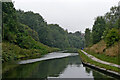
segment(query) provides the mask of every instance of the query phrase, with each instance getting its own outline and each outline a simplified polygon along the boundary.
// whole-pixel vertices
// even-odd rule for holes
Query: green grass
[[[106,61],[112,63],[119,64],[120,65],[119,59],[118,56],[114,57],[108,56],[104,53],[99,53],[99,54],[91,51],[85,50],[84,51],[92,55],[101,60]]]
[[[79,52],[83,62],[92,64],[96,66],[98,66],[102,68],[104,68],[108,70],[110,70],[118,72],[120,71],[120,68],[115,67],[104,64],[96,62],[97,61],[94,61],[87,56],[82,52],[79,50]]]
[[[18,60],[24,59],[28,59],[37,58],[41,57],[41,56],[51,52],[57,51],[60,49],[55,48],[51,48],[42,44],[41,46],[40,44],[41,49],[25,49],[21,48],[17,45],[7,42],[3,42],[2,45],[2,62],[6,62]]]

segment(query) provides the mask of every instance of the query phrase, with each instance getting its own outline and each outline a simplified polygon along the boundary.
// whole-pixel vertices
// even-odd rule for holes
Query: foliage
[[[32,30],[29,26],[19,23],[18,29],[19,33],[25,34],[27,36],[31,36],[35,41],[39,41],[38,34],[35,30]]]
[[[46,27],[41,27],[38,33],[39,35],[40,42],[41,42],[49,46],[53,47],[57,47],[62,49],[65,48],[69,47],[69,44],[67,38],[67,33],[60,27],[58,26],[60,25],[54,24],[50,24]]]
[[[110,11],[111,12],[107,12],[104,17],[106,21],[106,28],[104,32],[104,36],[103,36],[106,43],[108,47],[113,45],[114,43],[119,41],[119,32],[118,31],[120,27],[119,28],[120,24],[119,25],[120,20],[119,13],[119,9],[120,7],[117,7],[115,6],[111,8]]]
[[[51,48],[40,43],[37,43],[37,45],[39,49],[28,49],[20,48],[19,46],[12,43],[12,44],[8,42],[3,42],[2,45],[2,49],[3,47],[2,52],[2,62],[6,62],[16,60],[23,59],[27,59],[41,57],[43,55],[48,53],[49,52],[57,51],[59,49],[55,48]]]
[[[84,47],[84,41],[81,35],[81,32],[76,32],[74,33],[70,33],[68,34],[68,38],[69,44],[71,48],[80,48]]]
[[[120,36],[119,38],[120,35],[118,29],[112,28],[108,33],[105,38],[105,42],[107,43],[107,46],[111,46],[112,45],[116,42],[120,41]]]
[[[114,43],[119,41],[119,37],[117,36],[119,36],[118,31],[120,27],[119,28],[120,24],[120,22],[119,24],[120,20],[119,11],[120,7],[115,6],[111,8],[109,12],[108,12],[103,16],[98,16],[95,21],[93,26],[91,34],[93,35],[89,35],[92,42],[88,42],[87,39],[85,39],[85,43],[87,46],[86,47],[90,46],[92,43],[93,45],[97,43],[101,40],[104,39],[107,45],[107,47],[109,47],[113,45]],[[86,38],[86,36],[84,37]]]
[[[64,49],[64,53],[78,53],[78,49],[76,48],[67,48],[65,51]]]
[[[115,6],[113,7],[111,7],[110,12],[107,12],[104,17],[108,26],[107,26],[109,29],[114,28],[118,28],[118,23],[117,23],[120,18],[119,17],[119,7]]]
[[[84,37],[83,37],[81,32],[78,31],[74,33],[69,33],[58,25],[59,24],[47,24],[41,15],[37,13],[33,13],[32,11],[25,12],[21,10],[16,10],[12,2],[8,3],[9,2],[3,2],[3,9],[2,7],[3,13],[3,38],[2,38],[5,43],[3,45],[4,48],[6,44],[6,48],[4,49],[3,47],[3,61],[15,60],[22,57],[34,56],[33,54],[37,55],[38,54],[42,55],[47,53],[50,52],[58,50],[58,48],[64,49],[77,48],[82,48],[84,44]],[[15,50],[18,50],[18,52],[13,49],[13,47],[17,49]],[[57,48],[49,48],[51,47],[55,47]],[[22,54],[22,55],[20,54],[21,52]],[[18,54],[19,54],[21,55],[17,55]],[[48,46],[46,46],[47,44]],[[49,45],[50,47],[48,47]],[[17,58],[15,57],[17,56]],[[27,54],[28,53],[30,54]]]
[[[85,47],[88,47],[91,43],[91,33],[89,28],[86,28],[85,33]]]
[[[2,61],[4,62],[8,61],[21,59],[26,58],[32,58],[41,57],[41,55],[48,54],[46,53],[51,52],[59,50],[60,49],[55,48],[51,48],[39,42],[38,33],[33,29],[26,25],[19,22],[17,13],[16,12],[16,11],[12,2],[3,2],[2,12],[3,12],[3,38],[2,36],[3,41],[2,48],[3,46],[2,52],[3,56],[2,54]],[[36,15],[38,15],[37,13]],[[31,24],[30,26],[32,26]]]
[[[31,11],[25,12],[21,10],[18,10],[17,13],[19,22],[23,24],[27,25],[33,30],[37,32],[38,34],[39,41],[46,45],[50,46],[51,47],[55,47],[60,48],[62,49],[71,47],[76,48],[81,48],[82,45],[83,47],[83,41],[84,41],[82,37],[81,38],[81,33],[78,31],[74,33],[70,34],[62,28],[57,24],[47,24],[47,22],[45,22],[45,21],[42,17],[42,16],[36,13],[34,13]]]
[[[7,40],[11,42],[15,42],[15,40],[16,36],[14,36],[17,31],[17,20],[16,11],[12,2],[7,3],[9,2],[4,2],[6,3],[2,3],[2,9],[3,19],[2,17],[3,21],[2,19],[3,23],[3,37],[2,35],[3,40]]]
[[[103,36],[103,33],[105,29],[105,21],[103,17],[97,17],[94,23],[92,30],[92,36],[93,44],[94,44],[100,41],[102,36]]]
[[[37,13],[33,13],[32,11],[25,12],[21,10],[18,10],[17,13],[18,20],[19,22],[28,26],[32,29],[36,31],[37,32],[38,32],[40,27],[43,27],[47,25],[47,24],[42,17],[42,16]]]

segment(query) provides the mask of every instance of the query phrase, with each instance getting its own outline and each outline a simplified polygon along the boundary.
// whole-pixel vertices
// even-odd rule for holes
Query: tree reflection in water
[[[72,56],[74,57],[70,57],[59,59],[57,59],[42,61],[29,64],[19,65],[18,67],[14,68],[3,74],[3,78],[42,78],[46,79],[50,77],[52,78],[55,77],[61,77],[62,74],[64,78],[65,77],[67,78],[71,77],[75,77],[77,74],[77,78],[84,77],[84,78],[88,77],[92,77],[96,80],[97,80],[101,78],[109,78],[105,76],[107,75],[105,75],[100,73],[93,70],[93,69],[86,67],[84,67],[81,63],[80,57],[78,56]],[[74,71],[73,73],[71,72]]]

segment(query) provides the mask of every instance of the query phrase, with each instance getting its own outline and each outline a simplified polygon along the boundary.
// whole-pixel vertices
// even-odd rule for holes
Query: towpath
[[[93,60],[97,62],[111,66],[112,66],[120,68],[120,65],[114,64],[115,63],[111,63],[104,61],[103,61],[89,54],[82,50],[81,50],[83,53]]]

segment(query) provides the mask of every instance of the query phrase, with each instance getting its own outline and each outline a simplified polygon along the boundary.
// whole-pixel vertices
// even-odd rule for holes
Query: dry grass
[[[106,44],[103,39],[102,41],[101,39],[101,41],[96,44],[95,43],[92,47],[88,48],[85,49],[91,51],[95,53],[100,53],[100,54],[104,53],[109,56],[117,56],[119,53],[119,48],[118,43],[116,43],[112,46],[108,48],[107,49]]]
[[[90,51],[94,51],[96,53],[103,53],[104,51],[105,48],[106,50],[106,45],[104,41],[103,40],[98,43],[93,45],[92,47],[88,48]]]
[[[119,47],[117,42],[115,45],[111,46],[111,47],[106,49],[105,53],[107,54],[105,55],[113,56],[117,56],[119,53],[120,55],[119,51]]]

